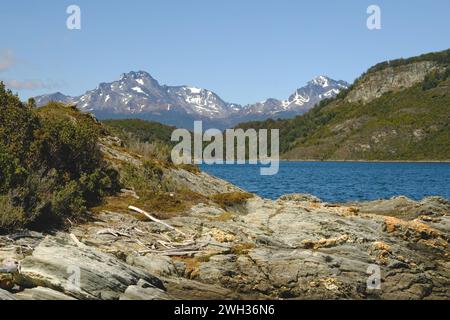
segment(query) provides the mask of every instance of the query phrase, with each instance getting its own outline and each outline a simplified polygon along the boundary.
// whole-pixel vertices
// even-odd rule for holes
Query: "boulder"
[[[170,257],[153,254],[148,254],[144,256],[131,256],[131,255],[127,257],[127,263],[141,268],[147,272],[154,275],[159,276],[168,276],[175,275],[177,272],[175,265]]]
[[[283,201],[287,201],[306,202],[318,203],[322,202],[321,199],[315,196],[308,194],[295,193],[293,194],[287,194],[280,197],[279,200]]]
[[[171,298],[164,290],[160,289],[141,279],[136,285],[129,286],[124,293],[120,296],[120,300],[170,300]]]
[[[404,196],[397,196],[390,199],[383,199],[371,201],[365,201],[353,203],[354,206],[359,209],[359,212],[400,217],[406,219],[413,219],[422,215],[431,216],[439,216],[446,215],[450,216],[450,202],[442,197],[434,196],[425,198],[420,201],[416,201]]]

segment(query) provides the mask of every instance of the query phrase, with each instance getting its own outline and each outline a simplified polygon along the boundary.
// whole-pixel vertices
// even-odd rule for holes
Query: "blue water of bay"
[[[270,199],[275,199],[284,194],[293,193],[307,193],[312,194],[328,202],[345,202],[355,200],[363,200],[386,199],[394,196],[403,195],[418,200],[430,195],[438,195],[450,199],[450,163],[403,163],[397,162],[393,163],[375,162],[293,162],[281,161],[278,174],[271,176],[260,176],[260,166],[247,164],[243,165],[200,165],[201,169],[211,174],[228,181],[248,191]]]

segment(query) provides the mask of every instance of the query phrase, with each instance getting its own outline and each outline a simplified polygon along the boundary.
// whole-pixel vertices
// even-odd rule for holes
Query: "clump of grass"
[[[237,255],[241,255],[248,254],[248,253],[251,249],[255,248],[255,245],[252,243],[241,243],[234,245],[231,249],[231,253]]]
[[[148,195],[136,201],[135,205],[151,213],[161,219],[167,219],[176,216],[186,214],[190,208],[194,205],[207,200],[204,196],[189,190],[180,190],[175,192],[160,192]]]
[[[120,175],[121,181],[123,185],[134,190],[141,197],[161,191],[169,191],[170,178],[164,174],[164,166],[155,161],[145,161],[142,166],[137,166],[133,164],[125,163],[121,166]]]
[[[102,203],[97,206],[90,208],[90,211],[94,213],[99,213],[103,211],[109,211],[121,213],[125,213],[128,212],[128,207],[131,205],[136,205],[137,199],[127,196],[122,196],[117,195],[113,196],[110,196],[103,198]]]
[[[130,137],[126,143],[127,148],[132,152],[136,153],[144,157],[144,159],[152,159],[160,161],[171,165],[170,150],[171,150],[170,146],[157,141],[153,142],[143,142],[131,137]]]
[[[122,120],[107,120],[103,121],[103,124],[108,131],[113,135],[117,136],[121,139],[128,150],[132,152],[140,155],[147,160],[151,159],[171,164],[170,154],[173,143],[170,138],[172,131],[176,128],[154,122],[136,119],[124,119]]]
[[[154,213],[160,218],[169,218],[170,214],[183,212],[187,210],[189,206],[187,202],[177,194],[173,193],[158,193],[148,197],[146,197],[138,202],[141,208],[147,211]]]
[[[232,192],[228,193],[223,193],[217,194],[210,196],[211,200],[216,203],[224,209],[238,205],[244,204],[247,200],[253,197],[253,195],[249,193],[245,192]]]

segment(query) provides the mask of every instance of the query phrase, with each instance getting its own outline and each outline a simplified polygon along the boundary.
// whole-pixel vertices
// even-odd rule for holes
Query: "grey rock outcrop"
[[[416,218],[422,216],[427,216],[431,217],[444,216],[450,212],[450,202],[444,198],[435,196],[433,197],[427,197],[420,201],[415,201],[403,196],[399,196],[386,200],[382,199],[378,200],[354,203],[354,206],[358,208],[361,213],[370,213],[390,216],[391,215],[408,219]]]
[[[110,211],[97,214],[96,221],[74,226],[71,231],[77,240],[67,234],[48,235],[22,259],[22,272],[14,277],[16,295],[0,290],[0,298],[37,299],[210,299],[450,299],[450,247],[448,201],[437,196],[415,201],[404,197],[351,204],[329,204],[307,195],[289,195],[274,201],[253,197],[243,205],[228,211],[211,202],[196,205],[185,215],[175,216],[164,221],[183,232],[184,236],[155,222],[138,219],[130,214]],[[80,284],[78,288],[69,281],[73,265],[80,268]],[[379,289],[369,286],[374,270],[379,270]]]
[[[284,201],[290,201],[309,202],[313,202],[317,203],[321,202],[321,199],[315,196],[308,194],[302,194],[297,193],[293,194],[287,194],[280,197],[279,200]]]
[[[67,295],[80,299],[115,299],[131,285],[135,284],[141,279],[145,280],[159,288],[164,289],[162,282],[157,278],[129,265],[122,261],[91,246],[79,246],[68,236],[63,233],[56,236],[48,236],[36,247],[32,254],[22,261],[22,271],[17,277],[16,282],[23,287],[32,288],[38,286],[47,287],[62,292]]]
[[[0,300],[17,300],[17,298],[11,293],[5,290],[1,289],[0,290]]]
[[[423,61],[395,67],[388,67],[382,70],[368,74],[361,79],[349,93],[346,99],[349,102],[355,102],[362,101],[366,103],[380,97],[387,92],[408,88],[419,82],[423,81],[426,75],[433,70],[437,68],[437,64],[430,61]]]
[[[173,299],[163,290],[154,286],[147,282],[143,280],[139,280],[139,282],[135,285],[128,287],[124,293],[120,296],[120,300],[168,300]]]

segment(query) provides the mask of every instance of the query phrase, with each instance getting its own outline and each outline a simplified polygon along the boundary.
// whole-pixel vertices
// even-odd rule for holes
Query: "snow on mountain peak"
[[[140,87],[133,87],[132,90],[142,94],[146,94],[145,93]]]
[[[322,75],[315,77],[311,82],[316,85],[318,85],[324,88],[328,87],[330,85],[329,82],[330,78],[329,78],[325,76]]]
[[[188,91],[189,89],[191,93],[194,94],[199,94],[203,91],[202,90],[201,88],[193,87],[187,87]]]
[[[280,100],[270,98],[258,103],[243,106],[223,101],[219,96],[212,91],[192,86],[173,86],[161,85],[145,71],[133,71],[122,74],[118,81],[107,83],[101,83],[97,88],[77,97],[66,96],[60,93],[36,97],[36,105],[43,105],[50,101],[57,101],[73,104],[84,110],[100,114],[130,115],[142,115],[146,120],[150,116],[156,116],[162,123],[175,124],[164,120],[171,117],[180,118],[180,123],[189,119],[207,119],[229,124],[235,124],[242,121],[259,120],[275,117],[290,117],[306,112],[323,99],[335,97],[342,89],[347,88],[348,84],[344,81],[336,81],[325,76],[319,76],[309,81],[307,85],[296,90],[288,99]]]

